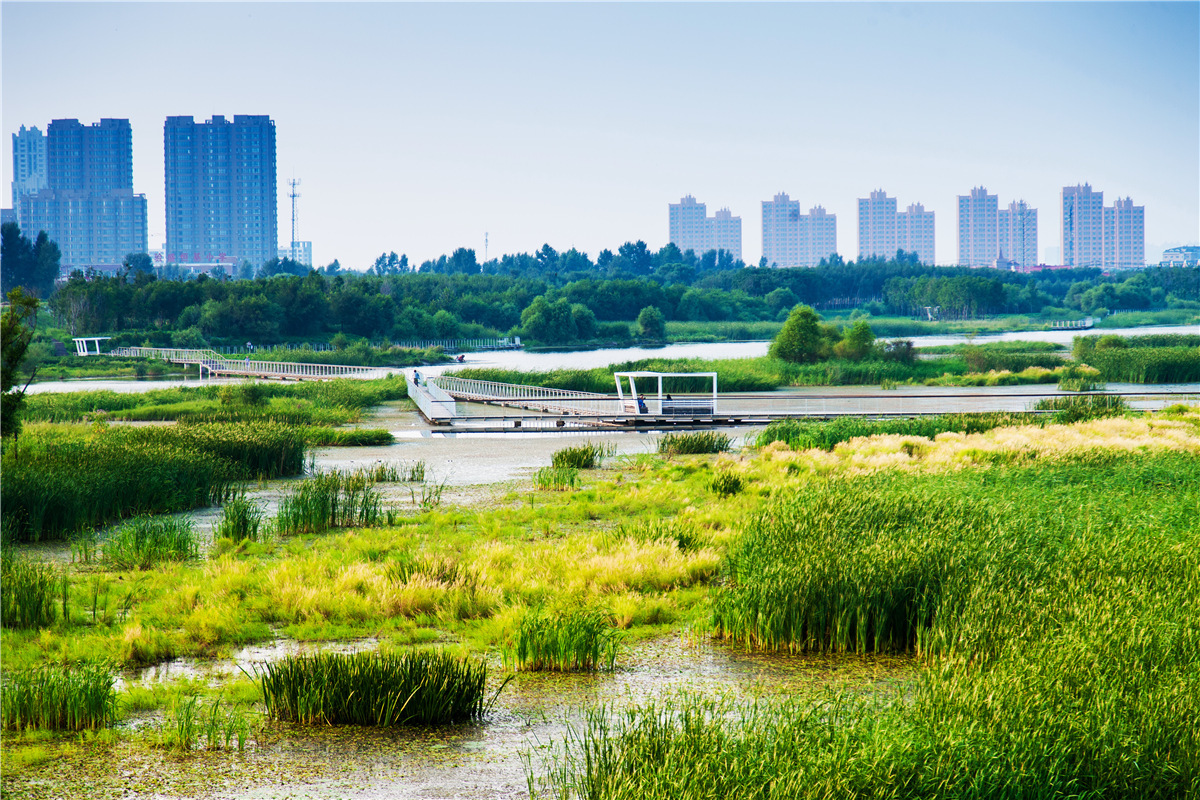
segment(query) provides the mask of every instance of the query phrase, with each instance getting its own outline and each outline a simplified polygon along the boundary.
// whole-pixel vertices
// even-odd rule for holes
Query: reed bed
[[[1130,409],[1121,396],[1100,394],[1085,394],[1076,396],[1042,398],[1034,406],[1036,411],[1053,411],[1052,421],[1057,424],[1066,424],[1088,420],[1122,415]]]
[[[479,718],[486,712],[485,692],[487,669],[485,663],[443,652],[410,652],[399,655],[326,653],[288,657],[276,663],[267,663],[256,677],[269,716],[274,719],[308,725],[354,725],[383,726],[446,724]]]
[[[31,729],[69,731],[93,730],[108,727],[116,718],[117,704],[114,688],[115,678],[107,664],[84,663],[66,667],[50,667],[14,673],[7,679],[3,688],[3,710],[4,728],[10,730],[27,730]]]
[[[327,427],[305,427],[304,436],[307,443],[312,446],[352,447],[359,446],[383,446],[392,444],[396,441],[394,435],[389,431],[383,429],[365,428],[352,428],[342,429]]]
[[[104,563],[114,569],[123,570],[146,570],[160,563],[184,561],[197,558],[199,554],[199,541],[189,520],[169,517],[137,517],[119,526],[101,545],[101,556]]]
[[[3,455],[4,480],[0,492],[6,535],[17,542],[61,538],[83,529],[99,527],[128,516],[178,511],[216,504],[234,496],[239,481],[256,477],[271,478],[302,473],[306,446],[299,429],[270,424],[209,425],[138,428],[72,428],[65,431],[52,430],[50,426],[30,426],[17,447],[7,448]]]
[[[612,446],[600,443],[590,442],[582,445],[568,447],[557,451],[552,454],[551,465],[556,468],[597,469],[601,467],[604,459],[613,455],[616,449]]]
[[[919,436],[931,439],[943,432],[978,433],[1001,427],[1042,424],[1037,415],[1020,413],[989,412],[981,413],[948,414],[931,417],[875,420],[864,417],[839,417],[828,421],[782,420],[770,423],[756,438],[754,444],[761,448],[777,441],[785,442],[791,450],[803,450],[815,448],[830,451],[838,444],[854,438],[883,434],[894,434]]]
[[[515,644],[504,656],[517,670],[567,672],[613,670],[621,635],[614,627],[608,614],[597,610],[578,610],[563,614],[554,614],[539,608],[525,613],[518,630]]]
[[[533,483],[537,489],[545,491],[567,491],[572,490],[578,485],[579,469],[573,467],[557,466],[539,468],[533,475]]]
[[[199,697],[180,696],[169,706],[159,725],[158,742],[161,746],[175,750],[188,751],[203,745],[206,750],[235,749],[241,753],[250,739],[251,723],[244,710],[236,706],[223,707],[219,698],[213,700],[206,709]]]
[[[281,501],[275,523],[275,529],[281,536],[308,533],[322,533],[331,529],[374,526],[391,518],[382,508],[381,497],[375,486],[375,479],[369,470],[334,470],[318,473],[300,483],[292,493]]]
[[[49,564],[29,560],[13,555],[7,547],[0,554],[0,620],[4,628],[45,628],[53,625],[59,617],[60,609],[63,620],[67,620],[70,587],[67,573]]]
[[[215,538],[231,539],[235,544],[245,541],[258,542],[263,532],[264,511],[259,505],[241,495],[226,502],[222,510],[222,516],[214,531]]]
[[[670,456],[694,454],[711,454],[725,452],[730,449],[732,441],[728,435],[715,431],[696,431],[690,432],[667,433],[659,438],[657,444],[657,452],[664,455]]]
[[[830,692],[817,698],[748,703],[685,695],[622,710],[597,710],[559,746],[541,774],[540,796],[563,798],[839,798],[843,797],[1002,798],[1181,798],[1195,795],[1200,766],[1200,620],[1200,471],[1195,454],[1092,451],[1034,466],[810,481],[771,501],[752,519],[730,552],[713,600],[716,635],[759,649],[917,653],[915,678],[902,691],[865,697]]]
[[[743,476],[729,469],[723,469],[715,472],[709,482],[709,488],[719,496],[726,497],[740,493],[744,487],[745,481]]]

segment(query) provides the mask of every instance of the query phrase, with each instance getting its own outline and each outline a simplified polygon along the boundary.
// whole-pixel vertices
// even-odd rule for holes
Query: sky
[[[726,206],[742,219],[743,259],[755,264],[761,254],[761,202],[780,192],[838,215],[838,252],[857,255],[857,199],[876,189],[936,212],[936,261],[956,261],[956,197],[982,185],[1005,206],[1021,198],[1038,209],[1040,256],[1058,261],[1060,188],[1087,181],[1111,202],[1126,195],[1145,208],[1146,256],[1154,262],[1163,247],[1200,243],[1200,3],[521,3],[4,3],[0,4],[2,36],[3,205],[11,204],[12,132],[58,118],[129,118],[133,129],[134,189],[147,195],[150,248],[164,243],[163,122],[168,115],[267,114],[276,122],[280,242],[290,241],[289,178],[300,179],[297,239],[313,241],[314,262],[363,270],[383,252],[405,253],[416,263],[466,246],[486,255],[575,247],[591,255],[639,238],[656,250],[668,241],[668,205],[691,193],[712,212]]]

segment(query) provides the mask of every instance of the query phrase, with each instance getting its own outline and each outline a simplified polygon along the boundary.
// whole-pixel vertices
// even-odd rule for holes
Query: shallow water
[[[673,635],[623,647],[615,671],[577,674],[519,673],[500,693],[490,713],[482,720],[468,724],[383,730],[359,727],[309,728],[279,723],[269,724],[246,754],[207,754],[243,767],[209,789],[213,797],[268,798],[303,797],[512,798],[527,796],[526,759],[537,768],[551,743],[560,743],[570,724],[581,722],[586,709],[607,704],[615,708],[660,699],[678,691],[749,698],[813,695],[835,686],[860,693],[888,695],[905,689],[914,674],[914,661],[905,657],[815,656],[753,654],[704,638]],[[280,642],[241,650],[232,658],[188,671],[177,669],[145,676],[150,680],[240,674],[239,669],[302,650],[360,651],[374,649],[374,640],[313,645]],[[500,686],[500,665],[493,663],[490,692]]]

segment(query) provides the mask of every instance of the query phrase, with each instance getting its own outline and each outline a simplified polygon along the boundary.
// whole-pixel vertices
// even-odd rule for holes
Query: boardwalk
[[[617,396],[440,376],[427,378],[418,388],[409,382],[409,393],[427,419],[437,425],[465,431],[553,431],[567,429],[639,430],[644,429],[698,428],[764,424],[774,420],[789,418],[831,419],[841,416],[900,417],[988,411],[1028,411],[1042,398],[1072,395],[1058,390],[1054,385],[968,388],[952,387],[906,387],[904,391],[884,390],[867,387],[830,387],[822,389],[721,395],[715,403],[705,394],[693,413],[680,413],[679,406],[689,398],[676,395],[671,408],[660,408],[658,399],[648,397],[645,413],[637,413]],[[1154,387],[1095,393],[1120,397],[1133,408],[1146,409],[1159,408],[1176,402],[1200,402],[1200,385],[1176,387]],[[502,409],[518,409],[514,414]]]
[[[371,367],[325,364],[261,361],[249,358],[228,358],[208,349],[153,348],[147,347],[116,347],[108,353],[114,356],[152,358],[180,364],[199,366],[201,376],[231,376],[304,380],[340,378],[379,378],[399,372],[401,368],[391,367]]]

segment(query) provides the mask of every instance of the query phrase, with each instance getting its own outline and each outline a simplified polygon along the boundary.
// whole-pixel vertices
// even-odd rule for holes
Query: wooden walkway
[[[151,358],[182,364],[199,366],[201,376],[231,376],[301,380],[316,380],[338,378],[379,378],[402,371],[397,367],[376,367],[265,361],[255,360],[248,357],[241,359],[225,357],[211,350],[171,348],[127,347],[112,348],[108,355],[117,356]]]

